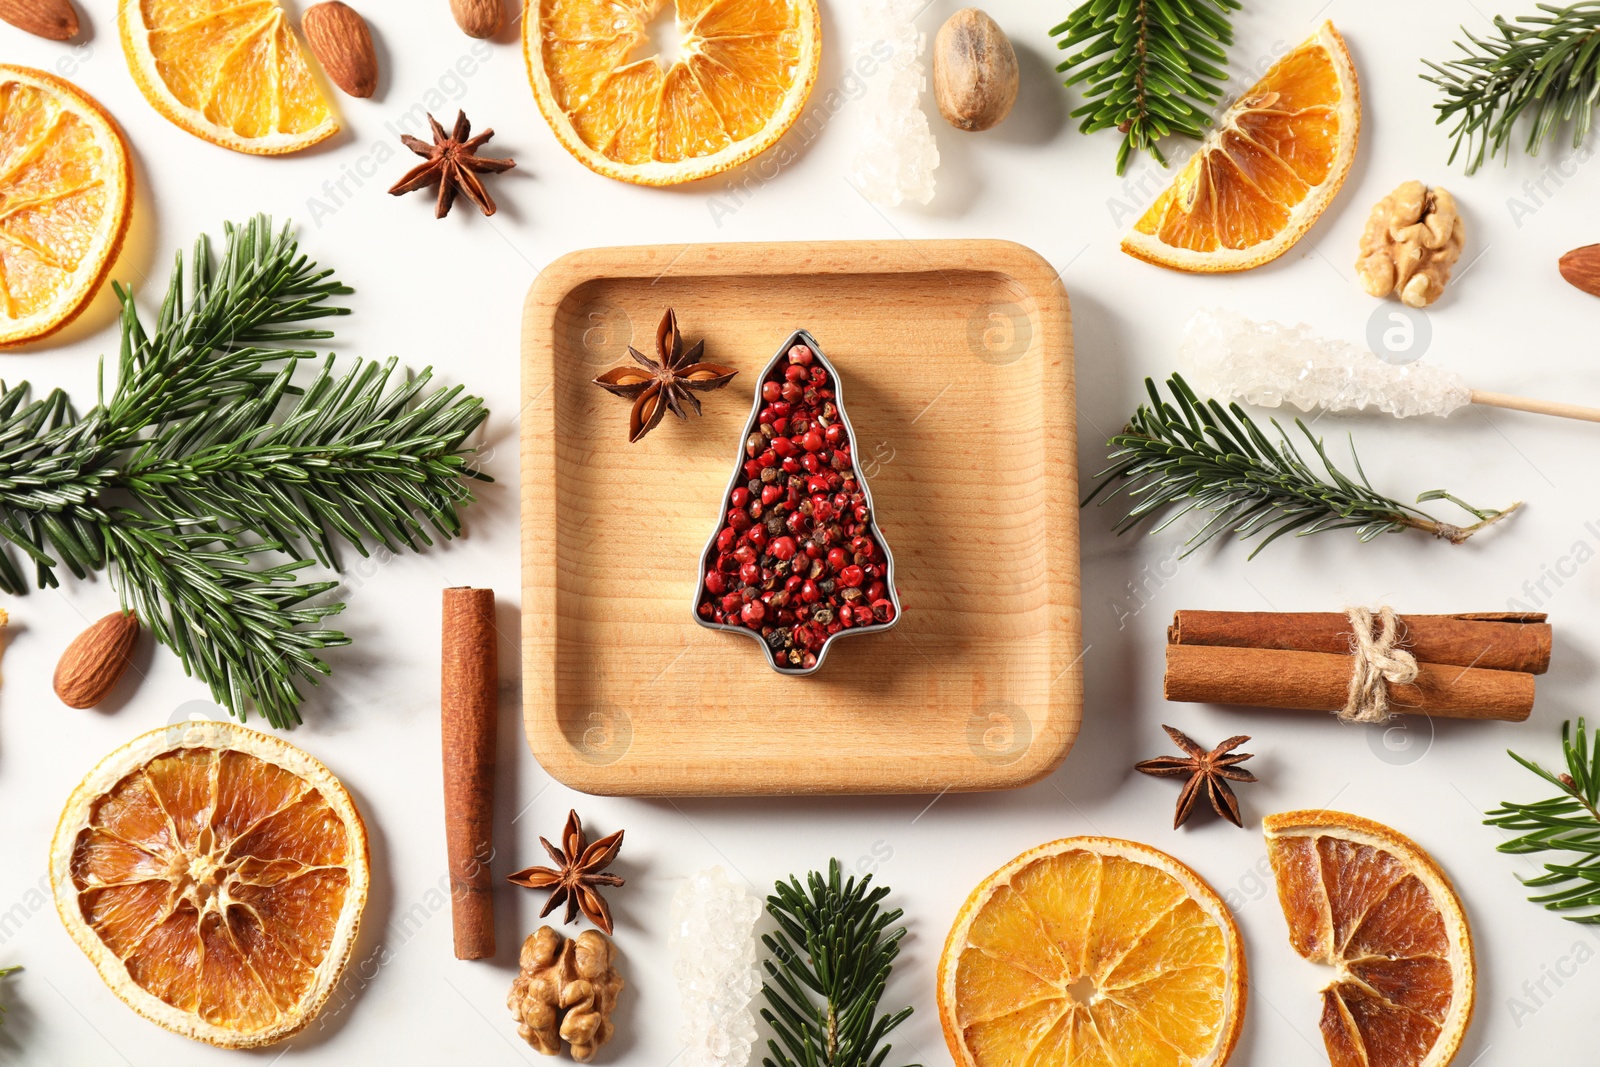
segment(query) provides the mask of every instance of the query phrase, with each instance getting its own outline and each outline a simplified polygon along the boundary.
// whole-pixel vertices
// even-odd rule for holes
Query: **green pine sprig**
[[[1170,135],[1201,139],[1222,91],[1220,83],[1226,80],[1226,47],[1233,43],[1231,13],[1241,8],[1240,0],[1087,0],[1050,31],[1059,49],[1070,53],[1055,69],[1067,75],[1066,86],[1083,85],[1084,102],[1071,116],[1083,119],[1079,129],[1086,134],[1114,127],[1124,135],[1116,157],[1117,174],[1122,174],[1133,151],[1145,151],[1165,167],[1166,159],[1158,147],[1159,140]]]
[[[0,968],[0,979],[6,978],[22,970],[21,965],[15,965],[8,967]],[[5,1006],[0,1003],[0,1025],[4,1025]]]
[[[1139,406],[1123,432],[1109,439],[1111,465],[1097,474],[1100,480],[1083,503],[1125,494],[1133,503],[1114,529],[1119,534],[1169,507],[1179,510],[1154,528],[1157,533],[1194,510],[1211,516],[1188,540],[1185,556],[1224,532],[1235,532],[1241,540],[1262,536],[1250,559],[1279,537],[1353,528],[1364,543],[1384,534],[1413,528],[1456,544],[1518,510],[1520,502],[1502,511],[1476,509],[1441,489],[1422,493],[1416,501],[1448,500],[1478,520],[1470,526],[1451,525],[1373,489],[1351,447],[1357,477],[1349,477],[1333,464],[1323,445],[1298,418],[1295,424],[1308,441],[1323,471],[1318,472],[1302,458],[1289,436],[1274,418],[1276,443],[1235,403],[1225,408],[1216,400],[1201,401],[1181,376],[1174,374],[1167,383],[1173,401],[1164,400],[1153,380],[1145,379],[1150,402]]]
[[[1498,845],[1499,852],[1517,855],[1561,853],[1576,857],[1567,862],[1543,861],[1544,875],[1521,879],[1530,888],[1549,891],[1530,896],[1530,900],[1571,921],[1600,926],[1600,900],[1600,738],[1591,741],[1583,719],[1577,720],[1575,733],[1571,721],[1562,724],[1562,745],[1567,771],[1554,775],[1536,763],[1508,751],[1516,762],[1559,790],[1560,795],[1530,804],[1507,802],[1486,814],[1485,824],[1520,833],[1518,837]]]
[[[301,685],[329,673],[318,652],[349,640],[321,623],[344,607],[328,598],[337,581],[302,581],[301,572],[316,565],[337,566],[340,544],[363,555],[376,548],[417,550],[461,532],[458,508],[473,500],[465,479],[489,480],[472,466],[467,439],[487,416],[482,400],[454,388],[429,388],[430,371],[411,377],[388,362],[355,361],[339,375],[330,356],[304,387],[293,384],[296,368],[317,354],[302,345],[333,336],[306,323],[349,313],[331,301],[352,291],[300,252],[292,233],[260,216],[241,226],[228,225],[220,258],[202,235],[187,263],[180,254],[152,329],[142,319],[131,292],[119,286],[121,341],[113,390],[80,416],[61,389],[35,400],[27,383],[0,389],[0,590],[18,596],[29,588],[57,586],[62,568],[78,579],[106,569],[124,604],[241,720],[254,708],[277,728],[300,722]]]
[[[1436,105],[1438,123],[1455,122],[1451,130],[1454,141],[1449,162],[1464,152],[1467,173],[1474,173],[1487,158],[1504,153],[1509,159],[1515,126],[1526,119],[1525,152],[1536,156],[1543,142],[1554,139],[1562,128],[1571,127],[1573,148],[1580,148],[1589,134],[1600,97],[1600,0],[1588,0],[1564,6],[1538,4],[1539,14],[1523,16],[1512,22],[1497,16],[1494,23],[1498,36],[1479,37],[1462,28],[1467,40],[1456,44],[1464,56],[1442,63],[1424,62],[1434,73],[1421,76],[1443,89],[1444,99]]]
[[[884,1038],[912,1014],[910,1006],[888,1016],[878,1010],[905,928],[888,929],[902,916],[902,910],[882,911],[878,903],[890,892],[883,885],[869,890],[871,875],[842,882],[839,862],[831,859],[827,877],[811,871],[804,889],[796,878],[778,882],[766,906],[780,929],[761,938],[771,956],[763,963],[770,979],[762,987],[768,1006],[760,1013],[778,1036],[767,1043],[771,1054],[763,1059],[764,1067],[882,1067],[892,1048]]]

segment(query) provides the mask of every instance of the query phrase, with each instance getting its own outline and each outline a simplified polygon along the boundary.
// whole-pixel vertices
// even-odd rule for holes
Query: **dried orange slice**
[[[364,824],[348,793],[324,766],[299,749],[275,737],[226,722],[183,722],[147,733],[107,757],[79,784],[66,805],[52,844],[51,871],[58,910],[68,930],[114,992],[136,1011],[169,1030],[222,1047],[243,1048],[269,1044],[299,1031],[315,1016],[338,981],[353,944],[370,882]]]
[[[774,145],[797,119],[816,79],[820,63],[821,31],[817,0],[673,0],[679,44],[676,58],[650,54],[649,28],[668,0],[528,0],[524,20],[524,51],[538,107],[565,148],[591,169],[615,179],[646,185],[666,185],[707,177],[742,163]]]
[[[1221,116],[1216,126],[1174,179],[1124,238],[1121,249],[1134,257],[1162,266],[1189,272],[1224,272],[1250,269],[1275,259],[1293,246],[1320,216],[1344,183],[1357,149],[1360,122],[1359,86],[1344,40],[1328,22],[1317,33],[1277,62]]]
[[[1142,844],[1100,837],[1076,837],[1045,844],[1019,856],[981,883],[963,905],[943,950],[938,969],[938,1002],[946,1041],[958,1067],[1214,1067],[1227,1061],[1237,1040],[1246,1004],[1245,963],[1238,931],[1222,900],[1195,872],[1166,854]]]
[[[133,183],[126,142],[115,123],[96,101],[69,83],[42,71],[0,64],[0,348],[15,346],[51,334],[75,318],[95,295],[121,248],[132,206]]]
[[[298,37],[286,15],[274,0],[120,0],[119,21],[124,51],[134,79],[149,102],[166,118],[194,135],[227,148],[251,154],[280,154],[300,150],[330,137],[339,130],[332,105],[317,82]]]
[[[1424,850],[1387,826],[1352,815],[1329,811],[1292,811],[1264,819],[1268,850],[1293,946],[1306,959],[1335,966],[1334,980],[1323,992],[1322,1032],[1333,1067],[1442,1067],[1455,1057],[1471,1019],[1475,992],[1475,968],[1472,941],[1464,913],[1449,880]]]

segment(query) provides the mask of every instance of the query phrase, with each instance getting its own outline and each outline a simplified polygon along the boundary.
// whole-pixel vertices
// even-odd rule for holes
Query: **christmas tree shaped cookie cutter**
[[[860,468],[856,434],[850,421],[841,376],[809,332],[802,329],[792,333],[758,375],[751,413],[741,437],[731,477],[722,496],[716,524],[701,554],[695,596],[690,610],[696,622],[705,628],[740,633],[753,639],[761,646],[770,667],[781,674],[803,676],[818,671],[835,642],[844,637],[884,632],[900,620],[901,608],[896,585],[893,555],[877,521],[877,514],[864,473]],[[853,480],[862,504],[851,504],[851,519],[857,506],[865,507],[865,517],[858,524],[856,536],[869,538],[875,548],[871,563],[880,571],[888,612],[879,611],[867,622],[844,624],[836,614],[823,624],[810,617],[778,626],[775,612],[757,628],[738,622],[720,621],[711,615],[728,592],[740,593],[745,586],[737,573],[723,572],[724,592],[715,594],[708,586],[708,576],[719,569],[719,562],[731,553],[719,549],[719,537],[728,526],[734,492],[762,479],[747,472],[746,465],[752,458],[746,448],[753,435],[762,435],[761,414],[769,403],[762,394],[768,380],[781,380],[790,363],[790,352],[797,346],[809,348],[813,366],[820,366],[826,374],[836,409],[835,424],[843,428],[842,445],[849,445],[849,469],[838,469],[842,480]],[[811,537],[797,536],[785,525],[781,534],[768,533],[769,540],[789,536],[799,549],[790,560],[778,560],[763,550],[755,562],[764,570],[784,570],[774,576],[769,589],[765,579],[756,588],[767,594],[786,589],[790,576],[806,579],[815,565],[807,564],[804,576],[792,572],[793,560],[810,560],[804,546]],[[826,548],[841,548],[853,558],[849,536],[842,543],[824,546],[822,560],[825,572],[817,583],[830,580],[838,591],[843,568],[829,571]],[[796,629],[811,627],[807,634],[816,644],[814,648],[793,642]],[[811,612],[815,606],[799,599],[799,606],[791,608],[786,601],[778,610]],[[853,615],[868,596],[844,601]],[[780,470],[780,476],[769,484],[785,485],[788,475]],[[835,599],[830,592],[813,604],[822,605]],[[795,648],[800,648],[800,663],[791,662]],[[806,664],[804,652],[811,651],[814,660]],[[799,476],[809,482],[810,473],[802,471]],[[747,543],[748,539],[740,535],[738,543]],[[836,469],[829,465],[820,474]],[[764,627],[772,636],[762,636]]]

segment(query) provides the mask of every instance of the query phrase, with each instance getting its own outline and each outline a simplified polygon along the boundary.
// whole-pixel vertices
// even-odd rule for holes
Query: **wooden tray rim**
[[[1031,785],[1057,770],[1077,738],[1083,707],[1081,608],[1077,520],[1076,436],[1071,427],[1049,415],[1067,409],[1044,404],[1046,419],[1041,428],[1052,453],[1062,458],[1045,468],[1054,498],[1068,500],[1070,553],[1054,553],[1046,566],[1048,585],[1072,593],[1064,605],[1054,596],[1047,602],[1065,610],[1052,658],[1064,659],[1063,672],[1051,686],[1039,734],[1016,762],[943,775],[914,790],[855,781],[850,769],[791,786],[766,781],[769,759],[753,759],[718,781],[684,781],[674,786],[632,780],[648,776],[623,764],[594,764],[574,754],[553,713],[556,701],[557,562],[551,552],[535,557],[530,546],[557,543],[556,516],[547,499],[521,491],[522,679],[524,732],[532,753],[548,773],[569,787],[594,795],[687,796],[870,795],[1002,790]],[[536,439],[555,440],[555,405],[538,403],[537,382],[554,389],[556,314],[574,290],[592,281],[650,277],[778,276],[797,273],[783,251],[825,252],[802,273],[837,276],[958,272],[1000,275],[1017,283],[1034,299],[1042,328],[1038,340],[1047,388],[1075,398],[1075,369],[1071,360],[1070,303],[1059,274],[1041,254],[1017,242],[995,239],[904,239],[604,246],[572,251],[551,262],[532,283],[525,298],[521,339],[520,489],[527,483],[556,487],[556,448],[535,449]]]

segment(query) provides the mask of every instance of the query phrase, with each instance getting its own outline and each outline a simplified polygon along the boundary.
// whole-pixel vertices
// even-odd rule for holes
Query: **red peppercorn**
[[[805,579],[800,588],[800,597],[802,601],[809,603],[814,603],[821,599],[821,591],[813,580]]]
[[[737,532],[725,527],[718,534],[716,544],[718,551],[724,553],[731,550],[737,538]]]
[[[866,578],[860,566],[852,565],[844,566],[839,572],[839,579],[843,585],[854,588],[860,586]]]
[[[745,461],[744,470],[747,478],[755,478],[760,476],[761,466],[753,460]]]
[[[813,560],[819,560],[825,555],[823,548],[814,541],[807,541],[804,546],[804,551],[807,557]]]
[[[745,536],[749,543],[759,548],[767,544],[770,535],[765,525],[760,524],[756,524],[747,532]]]
[[[752,600],[744,605],[740,612],[740,617],[745,624],[753,628],[759,627],[766,615],[766,607],[758,600]]]
[[[758,555],[757,550],[751,544],[739,544],[732,553],[733,558],[739,563],[743,564],[755,562]]]
[[[751,519],[742,509],[734,508],[728,512],[727,519],[728,525],[736,531],[743,531],[751,525]]]
[[[719,596],[726,592],[727,585],[725,576],[719,570],[712,570],[707,573],[705,580],[705,589],[711,594]]]
[[[794,382],[788,382],[781,387],[781,394],[782,398],[788,401],[793,402],[800,400],[804,393],[803,387]]]
[[[891,621],[894,617],[894,606],[888,599],[879,599],[874,601],[871,606],[871,611],[874,621],[878,623],[885,623]]]
[[[744,602],[742,595],[737,592],[730,592],[722,597],[721,604],[722,608],[725,613],[732,614],[738,612]]]
[[[812,428],[806,432],[799,443],[808,452],[812,453],[819,452],[825,445],[823,434]]]
[[[880,600],[884,600],[887,596],[887,586],[881,581],[873,581],[866,590],[865,597],[868,602],[875,602]]]
[[[795,541],[791,537],[781,536],[773,540],[769,546],[769,554],[776,559],[784,561],[790,560],[795,556],[797,549]]]
[[[781,437],[774,440],[772,446],[774,452],[781,457],[789,457],[799,450],[793,441],[786,437]]]
[[[790,363],[804,366],[812,364],[813,353],[809,346],[802,344],[797,344],[789,350],[788,357]]]
[[[838,547],[833,547],[827,551],[827,565],[830,570],[838,572],[848,565],[848,558],[845,551]]]
[[[797,575],[791,574],[785,581],[784,590],[792,596],[796,596],[804,583],[803,579]]]
[[[789,382],[805,382],[809,376],[809,372],[806,366],[792,363],[784,370],[784,377]]]
[[[813,385],[821,386],[827,383],[828,379],[826,369],[819,365],[811,367],[810,372],[810,380]]]
[[[780,400],[782,387],[777,381],[766,381],[762,387],[762,399],[768,403],[772,403]]]
[[[750,498],[750,494],[749,490],[741,486],[733,490],[731,496],[731,501],[733,506],[739,508],[745,507],[748,503]]]
[[[845,441],[845,433],[842,425],[834,424],[827,427],[825,431],[825,438],[828,445],[833,446],[837,446]]]

